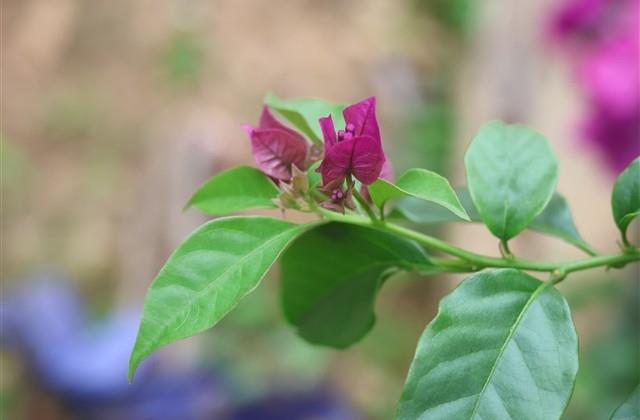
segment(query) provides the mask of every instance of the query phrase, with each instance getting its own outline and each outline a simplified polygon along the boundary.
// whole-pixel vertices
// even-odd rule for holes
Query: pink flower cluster
[[[383,151],[379,127],[376,116],[376,97],[371,97],[346,107],[343,112],[345,127],[336,131],[331,115],[318,120],[324,139],[324,153],[317,171],[322,175],[322,186],[320,190],[327,195],[327,200],[321,203],[325,207],[343,212],[345,207],[354,208],[352,197],[356,179],[362,184],[363,194],[367,196],[366,186],[381,178],[390,179],[393,175],[393,170]],[[320,157],[309,144],[303,135],[279,122],[265,105],[257,128],[246,124],[243,127],[250,137],[254,158],[259,168],[286,189],[295,195],[295,191],[287,184],[294,180],[297,173],[307,170]]]
[[[581,127],[581,134],[599,151],[610,168],[617,173],[626,167],[640,152],[640,0],[567,0],[551,15],[548,33],[553,40],[559,43],[570,59],[577,83],[588,101],[588,110]]]

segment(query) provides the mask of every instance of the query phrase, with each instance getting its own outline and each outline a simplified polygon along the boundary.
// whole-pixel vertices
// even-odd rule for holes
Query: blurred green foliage
[[[195,85],[202,77],[205,58],[205,52],[197,34],[190,32],[178,31],[171,36],[161,55],[162,67],[164,75],[164,80],[170,85],[176,87],[187,87]]]
[[[454,33],[463,34],[467,31],[474,15],[474,3],[470,0],[416,0],[416,4],[418,9],[428,13],[448,29]]]
[[[440,101],[425,104],[410,115],[401,131],[400,136],[404,143],[402,151],[398,151],[399,157],[403,167],[418,167],[428,169],[442,175],[446,175],[449,171],[454,138],[454,112],[449,102],[445,99]]]
[[[267,286],[258,288],[250,294],[208,335],[207,347],[212,349],[211,362],[217,365],[225,366],[225,372],[235,384],[237,391],[234,396],[240,400],[248,399],[274,390],[274,380],[287,378],[289,382],[298,386],[313,386],[320,375],[326,371],[332,351],[325,348],[312,346],[296,335],[294,329],[283,322],[280,310],[279,295],[276,288]]]
[[[0,133],[0,159],[1,171],[0,184],[3,193],[9,193],[18,192],[23,189],[28,183],[28,179],[30,175],[31,167],[28,156],[18,146],[12,142],[8,141],[6,137]]]
[[[43,136],[49,141],[72,142],[83,142],[92,137],[103,128],[106,120],[104,99],[93,89],[75,85],[55,90],[43,98],[43,106],[37,124]]]
[[[594,282],[585,282],[566,295],[573,310],[591,310],[590,305],[603,304],[615,313],[610,328],[593,339],[585,346],[581,346],[580,365],[572,400],[565,415],[566,420],[597,420],[609,418],[614,409],[623,402],[638,384],[640,372],[640,285],[637,272],[631,271],[631,276],[624,283],[607,278]]]

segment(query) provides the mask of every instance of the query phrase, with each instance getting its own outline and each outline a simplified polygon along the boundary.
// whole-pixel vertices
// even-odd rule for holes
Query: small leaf
[[[223,215],[242,210],[262,208],[274,208],[273,199],[277,197],[279,191],[274,182],[258,169],[251,167],[241,166],[226,170],[212,177],[199,188],[190,199],[185,208],[195,207],[206,213],[216,215]]]
[[[582,238],[575,225],[568,204],[562,195],[556,192],[545,208],[529,225],[529,229],[559,238],[575,246],[592,255],[596,254],[595,250]],[[413,198],[406,198],[398,201],[389,216],[390,219],[405,219],[417,224],[436,224],[454,222],[461,222],[460,218],[448,210],[438,205]],[[465,187],[456,188],[456,192],[471,221],[476,222],[482,221]]]
[[[320,164],[319,160],[318,162],[314,162],[309,168],[307,171],[307,175],[309,182],[309,189],[313,190],[314,189],[321,183],[321,177],[320,173],[316,171]]]
[[[556,188],[558,173],[557,161],[546,139],[535,131],[521,125],[507,125],[501,122],[492,122],[481,128],[472,141],[465,155],[465,163],[468,185],[471,196],[484,222],[492,233],[505,242],[515,236],[528,226],[539,213],[546,207]]]
[[[340,127],[344,126],[344,119],[342,115],[343,105],[333,103],[319,99],[309,98],[286,100],[281,99],[271,92],[264,99],[265,104],[276,111],[307,136],[315,143],[321,143],[322,139],[322,132],[318,120],[321,117],[332,115],[336,127]]]
[[[640,157],[638,157],[620,174],[615,183],[612,195],[612,209],[615,222],[626,241],[626,232],[628,227],[632,220],[640,214]]]
[[[210,221],[193,232],[171,255],[147,292],[142,318],[135,345],[130,358],[129,375],[131,380],[139,363],[158,348],[169,343],[195,334],[213,326],[238,304],[243,297],[253,290],[286,246],[309,225],[299,225],[267,217],[230,217]]]
[[[389,181],[379,179],[369,186],[369,192],[375,204],[380,208],[384,205],[386,201],[397,198],[410,196],[435,203],[449,210],[458,217],[465,220],[470,220],[468,215],[446,178],[435,173],[424,169],[411,169],[406,172],[396,181],[395,185]]]
[[[632,393],[627,400],[616,409],[612,415],[611,420],[636,420],[640,419],[640,384]]]
[[[436,224],[465,221],[457,216],[453,213],[440,205],[411,197],[407,197],[397,201],[394,206],[388,217],[391,219],[404,219],[417,224]],[[471,222],[481,222],[481,219],[473,203],[466,187],[459,187],[454,190],[462,206],[465,210]]]
[[[310,230],[297,239],[282,256],[282,303],[285,316],[303,338],[311,343],[340,348],[346,347],[360,340],[372,327],[375,321],[374,306],[376,295],[387,277],[399,270],[411,270],[428,271],[434,268],[420,247],[412,242],[372,228],[340,223],[331,223]]]
[[[402,420],[427,419],[559,419],[569,401],[578,367],[578,352],[577,337],[566,301],[553,286],[518,270],[506,269],[478,273],[468,278],[440,303],[438,314],[421,337],[398,408],[397,418]]]
[[[566,200],[563,196],[556,192],[551,199],[545,208],[528,226],[529,229],[560,238],[574,245],[589,254],[595,255],[596,251],[582,238],[575,225],[570,209]]]

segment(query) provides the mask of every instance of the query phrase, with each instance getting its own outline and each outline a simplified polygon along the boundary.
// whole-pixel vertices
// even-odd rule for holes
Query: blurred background
[[[378,324],[360,344],[341,352],[307,345],[286,324],[279,309],[277,269],[215,329],[161,350],[143,366],[133,385],[126,384],[126,367],[146,289],[173,248],[206,217],[193,210],[181,211],[190,194],[209,176],[231,166],[251,162],[249,142],[239,124],[257,122],[263,96],[270,90],[285,98],[315,96],[346,104],[376,94],[385,147],[399,174],[409,167],[424,167],[450,177],[456,186],[465,183],[461,156],[474,133],[486,120],[499,119],[530,125],[550,139],[561,163],[559,190],[568,199],[581,235],[601,252],[616,252],[617,231],[610,215],[609,197],[615,176],[640,152],[639,0],[551,0],[524,2],[453,0],[254,1],[242,0],[115,0],[99,2],[76,0],[3,0],[1,45],[2,339],[0,386],[0,417],[12,419],[391,419],[418,337],[435,314],[438,300],[456,285],[462,276],[441,276],[416,281],[408,275],[388,282],[377,303]],[[578,273],[561,285],[570,303],[581,340],[580,373],[565,419],[604,419],[633,390],[640,375],[639,271],[637,266],[622,271]],[[513,240],[513,252],[535,258],[556,260],[581,257],[581,252],[557,240],[528,232]],[[497,254],[496,242],[482,226],[449,225],[438,232],[453,242],[476,251]],[[631,237],[639,240],[637,221]]]

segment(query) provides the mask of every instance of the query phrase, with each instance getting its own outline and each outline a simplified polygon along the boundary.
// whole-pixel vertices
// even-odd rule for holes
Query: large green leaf
[[[636,388],[626,401],[617,408],[612,415],[611,420],[640,420],[640,385],[636,387]]]
[[[638,157],[620,174],[615,183],[612,195],[612,209],[615,222],[625,238],[627,229],[632,220],[640,214],[640,157]]]
[[[467,180],[470,193],[483,221],[494,235],[505,241],[515,236],[528,226],[545,207],[555,191],[558,174],[558,166],[557,161],[548,143],[544,137],[529,128],[518,125],[507,125],[501,122],[491,122],[481,128],[472,141],[465,155],[465,165],[467,173]]]
[[[543,211],[529,224],[528,229],[544,233],[561,239],[593,255],[596,251],[582,238],[575,225],[566,199],[560,194],[556,192]],[[428,202],[412,198],[406,198],[398,201],[388,217],[392,219],[405,219],[417,224],[436,224],[462,221],[459,217],[442,207]],[[466,187],[456,188],[457,195],[470,218],[472,222],[482,222]]]
[[[530,419],[551,420],[560,418],[570,397],[578,367],[578,352],[577,337],[566,301],[554,287],[520,271],[506,269],[478,273],[467,279],[440,303],[438,314],[421,337],[398,408],[398,418],[403,420],[426,419],[511,419],[526,420]]]
[[[341,348],[347,347],[362,338],[372,327],[375,321],[374,308],[375,298],[385,279],[398,270],[411,270],[427,271],[433,268],[422,249],[412,242],[372,228],[340,223],[331,223],[309,230],[297,239],[282,256],[282,299],[285,318],[296,327],[299,334],[306,340],[312,343]]]
[[[470,220],[465,210],[447,179],[433,172],[423,169],[410,169],[397,179],[395,184],[385,180],[379,179],[368,187],[369,193],[373,201],[378,207],[382,208],[387,201],[395,198],[408,197],[413,197],[432,202],[437,204],[447,209],[460,218],[466,220]]]
[[[141,323],[130,361],[129,374],[131,379],[140,362],[159,347],[169,343],[195,334],[211,327],[226,315],[246,295],[253,290],[286,246],[308,226],[295,224],[267,217],[230,217],[210,221],[193,232],[171,255],[147,292]]]
[[[324,100],[313,98],[306,98],[286,100],[281,99],[271,92],[264,99],[265,104],[276,111],[307,136],[313,141],[317,143],[321,143],[323,136],[318,121],[319,117],[324,117],[328,115],[332,115],[334,124],[337,128],[344,126],[344,119],[342,113],[345,105],[328,102]]]
[[[186,207],[195,207],[206,213],[216,215],[223,215],[242,210],[261,208],[275,208],[274,200],[277,196],[279,191],[275,184],[261,171],[253,167],[241,166],[226,170],[212,177],[199,188],[190,199]]]

